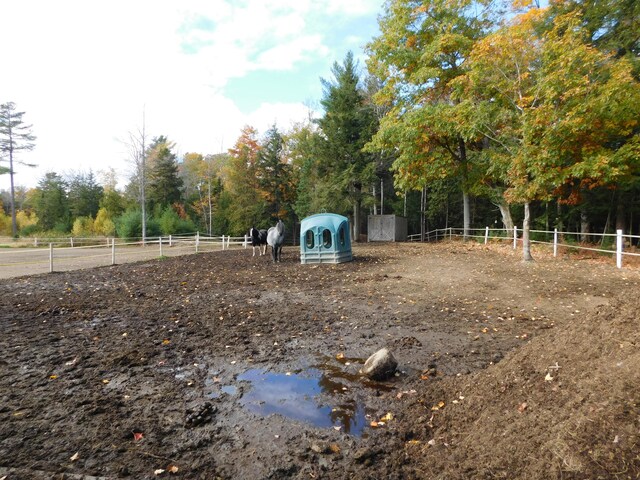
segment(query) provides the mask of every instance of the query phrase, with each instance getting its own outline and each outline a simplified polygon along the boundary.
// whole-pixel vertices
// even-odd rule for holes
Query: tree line
[[[530,259],[530,228],[609,233],[617,228],[637,234],[640,192],[640,5],[632,0],[554,0],[545,8],[526,0],[512,2],[456,0],[388,0],[379,16],[380,34],[366,45],[366,70],[349,52],[341,63],[334,63],[329,79],[322,79],[322,115],[282,131],[275,125],[262,135],[254,128],[246,125],[232,149],[222,154],[189,153],[178,159],[167,136],[156,137],[147,142],[143,129],[131,137],[131,158],[137,169],[123,192],[108,178],[99,185],[92,173],[74,175],[66,179],[48,173],[33,191],[3,192],[5,232],[11,208],[18,212],[14,223],[22,235],[45,229],[131,237],[199,230],[211,234],[243,235],[251,225],[264,229],[281,217],[294,230],[297,222],[310,214],[328,211],[350,216],[354,240],[366,231],[366,214],[392,213],[408,217],[410,233],[462,225],[467,236],[471,228],[498,225],[511,232],[515,223],[524,225],[524,259]],[[0,115],[0,137],[7,138],[6,115]],[[16,146],[33,146],[28,130]],[[11,155],[3,139],[3,159]],[[13,163],[5,172],[12,175]]]

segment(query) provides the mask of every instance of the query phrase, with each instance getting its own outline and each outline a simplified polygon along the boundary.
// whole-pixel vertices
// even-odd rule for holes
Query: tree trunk
[[[14,177],[13,162],[13,149],[10,144],[9,151],[9,166],[10,184],[11,206],[12,230],[12,235],[15,239],[17,236],[17,222],[16,218],[15,197]],[[10,137],[9,141],[11,144],[12,140]]]
[[[511,215],[509,206],[507,202],[502,198],[497,205],[500,211],[502,219],[502,222],[507,234],[507,238],[513,238],[514,223]]]
[[[463,192],[463,226],[464,228],[463,233],[463,237],[465,241],[468,239],[470,231],[470,200],[468,192]]]
[[[590,223],[586,211],[581,210],[580,215],[580,231],[581,235],[580,236],[581,242],[588,243],[589,239],[588,233],[590,232]]]
[[[376,215],[377,215],[377,199],[376,184],[374,183],[372,187],[372,191],[374,200],[373,205],[373,214]]]
[[[530,203],[526,202],[524,205],[523,235],[522,239],[523,247],[523,261],[528,262],[534,260],[531,254],[530,229]]]
[[[421,238],[421,242],[425,242],[425,218],[426,196],[426,187],[423,187],[421,192],[420,215],[420,224]]]
[[[361,187],[354,185],[355,196],[354,205],[354,224],[353,226],[354,238],[353,238],[355,242],[359,242],[360,223],[361,205],[360,195],[361,193]]]

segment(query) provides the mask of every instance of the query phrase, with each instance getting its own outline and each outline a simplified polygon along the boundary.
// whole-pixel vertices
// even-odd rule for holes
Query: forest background
[[[37,146],[37,126],[27,124],[28,114],[9,101],[0,106],[0,174],[11,176],[11,189],[1,193],[0,236],[91,236],[148,237],[199,231],[211,235],[244,235],[250,227],[267,228],[281,217],[291,233],[307,215],[327,211],[349,216],[355,240],[366,234],[367,214],[397,214],[408,218],[409,233],[422,233],[430,229],[463,226],[466,236],[471,228],[490,226],[512,232],[514,224],[524,226],[524,259],[529,259],[529,228],[606,233],[618,229],[638,235],[640,201],[640,4],[632,0],[553,0],[544,8],[532,1],[389,0],[379,16],[380,34],[366,45],[367,65],[360,65],[351,53],[333,65],[329,79],[323,79],[322,115],[282,130],[276,125],[262,133],[247,125],[228,153],[189,152],[178,158],[169,134],[148,138],[144,123],[126,140],[134,173],[124,189],[117,189],[116,171],[70,173],[64,176],[49,171],[32,190],[13,185],[13,172],[30,167],[20,160],[20,152]]]

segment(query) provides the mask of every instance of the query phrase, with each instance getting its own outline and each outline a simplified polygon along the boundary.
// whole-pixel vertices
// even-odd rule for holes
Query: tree
[[[53,172],[48,172],[39,182],[32,200],[34,204],[34,209],[39,220],[39,225],[42,230],[50,230],[54,229],[60,232],[65,232],[69,231],[70,223],[70,218],[68,200],[66,192],[66,183],[59,175]]]
[[[353,240],[358,241],[360,232],[362,197],[363,186],[368,186],[374,177],[375,167],[373,154],[363,151],[364,146],[370,141],[377,127],[377,121],[373,109],[365,103],[365,95],[361,86],[353,53],[348,52],[342,65],[335,62],[332,69],[333,80],[322,80],[324,91],[321,103],[325,111],[324,116],[316,121],[322,132],[319,153],[321,162],[319,166],[321,175],[329,179],[329,185],[339,186],[351,207],[353,214]]]
[[[285,140],[274,124],[266,133],[257,156],[256,166],[257,176],[262,194],[268,203],[268,210],[272,220],[285,218],[291,211],[293,188],[291,181],[291,166],[285,157]]]
[[[100,203],[103,196],[104,190],[102,186],[98,184],[92,171],[87,174],[83,173],[73,173],[67,181],[69,206],[70,212],[72,217],[90,217],[94,219],[100,207]]]
[[[15,206],[14,167],[14,163],[32,167],[36,165],[26,163],[17,159],[15,153],[22,151],[31,151],[34,147],[34,142],[36,138],[31,132],[32,125],[25,125],[22,119],[24,112],[18,112],[13,101],[0,105],[0,157],[7,157],[9,166],[8,171],[10,178],[11,202],[12,232],[13,237],[17,236],[16,210]]]
[[[229,211],[228,225],[232,234],[245,234],[252,225],[259,229],[269,226],[267,210],[267,202],[261,191],[257,169],[258,153],[260,149],[256,129],[245,125],[233,148],[229,150],[230,160],[223,174],[225,187],[229,195],[228,200],[233,206]]]
[[[184,199],[195,211],[200,216],[202,224],[206,225],[206,231],[210,236],[213,232],[214,207],[217,203],[223,188],[221,175],[223,170],[228,163],[230,157],[226,154],[203,155],[195,153],[186,153],[180,167],[180,176],[183,180],[184,188]]]
[[[545,12],[539,9],[532,9],[477,43],[469,56],[469,73],[457,83],[466,86],[462,105],[466,110],[466,120],[491,143],[488,150],[489,168],[506,183],[505,199],[524,204],[523,242],[523,260],[531,260],[529,234],[531,201],[549,201],[555,196],[563,196],[566,203],[577,204],[582,189],[608,184],[637,172],[637,156],[633,153],[638,144],[638,135],[633,133],[639,113],[640,94],[628,61],[616,61],[586,43],[578,15],[570,14],[554,18],[553,28],[541,36],[537,34]]]
[[[460,117],[458,106],[452,96],[453,90],[452,81],[466,72],[465,61],[475,41],[483,37],[491,26],[490,11],[482,7],[489,2],[465,0],[389,0],[379,22],[381,34],[368,45],[370,71],[382,81],[382,88],[375,96],[376,103],[388,107],[388,112],[380,123],[380,128],[369,148],[397,151],[397,158],[394,163],[396,187],[400,190],[423,190],[430,182],[446,177],[458,178],[463,195],[465,237],[470,227],[469,197],[472,165],[469,148],[477,139]]]
[[[144,110],[143,117],[142,128],[136,132],[129,132],[129,139],[126,143],[129,153],[129,159],[134,166],[134,173],[130,183],[130,187],[138,201],[141,218],[141,228],[142,242],[145,242],[147,234],[147,218],[146,207],[147,201],[146,197],[147,177],[147,166],[146,164],[147,150],[146,124]],[[131,210],[132,213],[137,210]]]
[[[168,206],[174,203],[180,202],[181,198],[182,179],[178,175],[178,167],[176,159],[176,155],[172,152],[173,145],[164,135],[153,139],[148,152],[147,156],[150,166],[148,174],[149,180],[147,200],[152,211],[160,212]]]

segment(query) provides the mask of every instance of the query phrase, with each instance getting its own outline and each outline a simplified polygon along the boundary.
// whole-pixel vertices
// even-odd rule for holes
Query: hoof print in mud
[[[217,408],[209,402],[205,402],[202,406],[194,409],[187,410],[185,424],[187,428],[191,428],[199,426],[209,422],[213,419],[213,415],[217,412]]]

